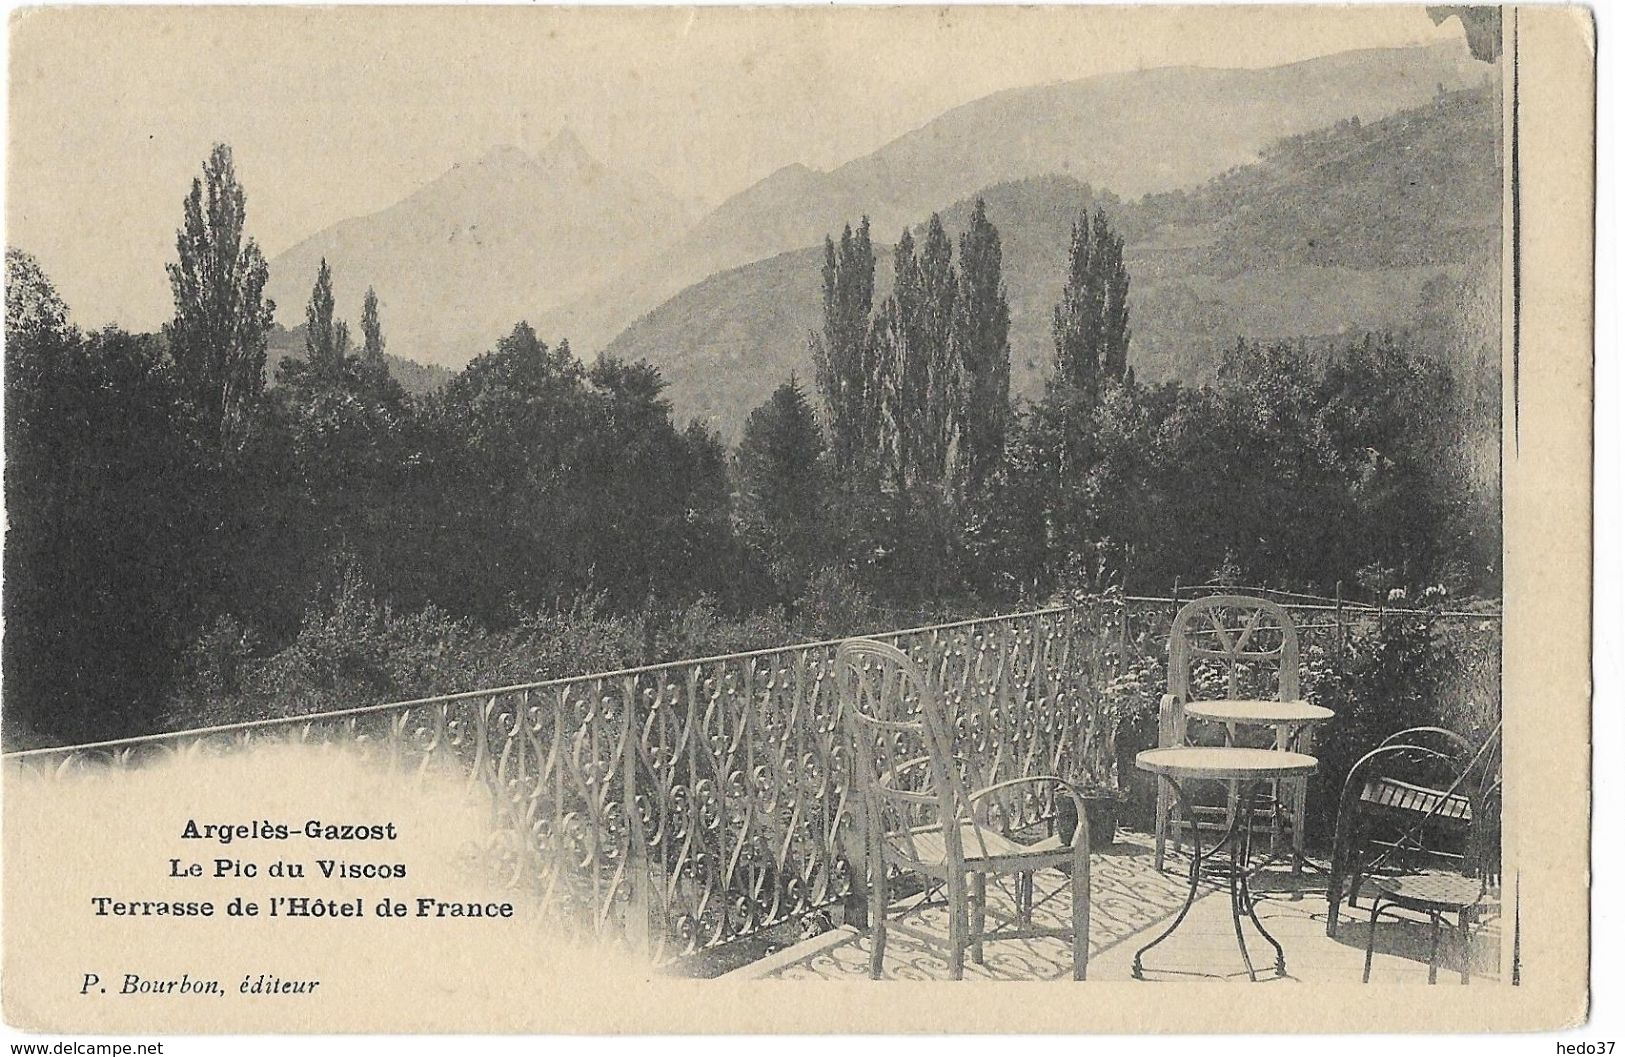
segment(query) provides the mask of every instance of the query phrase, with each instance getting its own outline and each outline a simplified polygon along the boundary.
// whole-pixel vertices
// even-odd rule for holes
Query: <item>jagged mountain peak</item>
[[[490,147],[471,164],[456,163],[450,172],[459,174],[476,173],[504,176],[520,176],[533,179],[601,179],[611,176],[611,171],[589,151],[572,130],[565,128],[534,154],[514,144],[500,144]],[[642,178],[643,174],[628,174],[628,178]]]
[[[809,246],[867,214],[877,235],[888,237],[978,190],[1011,180],[1059,173],[1133,199],[1144,193],[1193,187],[1227,170],[1250,163],[1273,140],[1356,117],[1368,122],[1493,76],[1487,67],[1444,48],[1400,48],[1337,55],[1266,70],[1138,70],[1090,80],[1012,89],[957,108],[868,154],[827,171],[790,164],[734,195],[699,220],[654,177],[599,160],[569,126],[539,147],[495,146],[378,214],[340,223],[272,261],[272,290],[288,323],[297,323],[320,255],[332,262],[341,302],[373,284],[395,314],[392,349],[458,366],[525,317],[591,354],[640,316],[708,276]]]
[[[538,154],[538,160],[544,163],[559,163],[566,162],[578,165],[598,165],[597,160],[585,146],[573,130],[567,125],[555,135]]]
[[[474,164],[481,167],[510,167],[533,166],[536,162],[524,149],[511,144],[499,144],[489,148],[478,158]],[[463,168],[463,163],[457,163],[453,168]]]
[[[488,346],[521,318],[535,318],[577,296],[688,228],[690,209],[647,173],[616,171],[595,158],[571,129],[564,129],[535,154],[515,144],[497,144],[452,167],[405,198],[372,215],[343,221],[295,246],[271,262],[270,292],[286,325],[298,324],[318,262],[324,256],[333,269],[335,295],[347,316],[359,311],[361,292],[373,285],[384,305],[384,326],[393,350],[424,361],[457,366]]]

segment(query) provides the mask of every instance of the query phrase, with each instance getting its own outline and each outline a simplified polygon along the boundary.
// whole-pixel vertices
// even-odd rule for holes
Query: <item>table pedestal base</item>
[[[1257,977],[1245,940],[1242,922],[1244,914],[1258,932],[1275,950],[1275,974],[1285,976],[1284,950],[1264,927],[1257,916],[1248,878],[1252,838],[1252,818],[1257,782],[1243,782],[1235,799],[1236,809],[1230,817],[1228,827],[1209,852],[1210,857],[1228,846],[1230,861],[1219,869],[1228,879],[1231,914],[1238,946],[1250,980],[1256,981]],[[1190,885],[1185,902],[1172,922],[1154,939],[1136,952],[1132,970],[1134,978],[1144,980],[1143,956],[1174,933],[1185,919],[1197,896],[1202,875],[1203,854],[1199,827],[1192,826],[1193,856],[1190,869]],[[1170,784],[1183,812],[1190,815],[1190,806],[1178,782],[1164,773],[1158,776]]]

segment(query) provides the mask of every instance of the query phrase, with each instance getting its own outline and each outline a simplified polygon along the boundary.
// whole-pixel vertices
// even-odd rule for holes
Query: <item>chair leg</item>
[[[963,980],[968,927],[966,879],[964,875],[952,870],[947,880],[947,891],[949,907],[949,968],[951,980]]]
[[[1082,855],[1072,871],[1071,886],[1072,911],[1071,915],[1074,981],[1084,981],[1087,977],[1087,967],[1090,950],[1090,869],[1087,855]]]
[[[1270,838],[1269,851],[1272,858],[1278,855],[1282,840],[1283,832],[1281,824],[1283,791],[1288,790],[1288,783],[1278,779],[1272,785],[1272,791],[1269,823],[1270,827]],[[1297,872],[1296,863],[1293,872]],[[1250,825],[1253,818],[1248,818]],[[1255,813],[1249,810],[1249,815]]]
[[[985,964],[983,941],[982,937],[986,929],[986,875],[979,872],[972,875],[970,934],[970,946],[972,962],[979,965]]]
[[[1368,933],[1363,972],[1362,983],[1369,983],[1371,969],[1374,951],[1375,931],[1380,904],[1380,898],[1373,897],[1368,929]]]
[[[1430,945],[1428,983],[1435,984],[1437,980],[1437,957],[1441,927],[1440,916],[1435,912],[1430,912]]]
[[[1344,880],[1339,863],[1334,859],[1329,868],[1327,888],[1327,913],[1326,936],[1336,938],[1343,895],[1343,884]]]
[[[888,886],[885,867],[883,863],[875,867],[870,886],[870,916],[872,935],[872,947],[870,961],[870,974],[872,979],[881,979],[883,972],[883,961],[887,935],[887,920]]]
[[[1016,879],[1017,915],[1018,927],[1031,927],[1034,896],[1033,892],[1034,874],[1029,871],[1018,874]]]
[[[964,873],[951,873],[947,879],[947,976],[955,981],[965,980],[965,949],[968,945],[967,933],[971,931],[967,911],[967,897]]]
[[[1471,950],[1470,913],[1466,909],[1458,913],[1458,929],[1462,961],[1461,966],[1461,984],[1466,985],[1470,984],[1471,972]]]

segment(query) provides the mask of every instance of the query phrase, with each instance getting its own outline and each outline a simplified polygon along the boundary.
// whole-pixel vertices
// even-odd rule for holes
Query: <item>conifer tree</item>
[[[794,374],[749,416],[739,448],[740,512],[748,542],[780,567],[781,578],[799,582],[806,577],[821,548],[825,496],[822,458],[825,447],[813,409]]]

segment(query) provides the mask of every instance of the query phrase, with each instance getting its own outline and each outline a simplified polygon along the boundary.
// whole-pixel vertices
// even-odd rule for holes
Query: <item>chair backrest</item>
[[[1243,680],[1265,668],[1277,671],[1274,696],[1283,701],[1299,699],[1299,649],[1297,632],[1285,608],[1267,599],[1238,595],[1214,595],[1194,600],[1179,609],[1170,630],[1168,692],[1182,704],[1192,700],[1193,672],[1197,665],[1213,664],[1222,671],[1226,698],[1270,696],[1248,688]]]
[[[897,647],[867,639],[849,639],[837,646],[834,668],[842,720],[852,744],[855,777],[861,789],[866,837],[873,851],[883,845],[893,855],[916,863],[936,860],[934,843],[940,840],[945,860],[951,867],[964,865],[961,825],[967,824],[981,841],[964,780],[953,757],[951,732],[937,693],[914,660]]]
[[[1347,842],[1359,840],[1360,818],[1382,819],[1387,838],[1379,842],[1383,850],[1372,862],[1373,867],[1384,863],[1411,868],[1436,868],[1442,863],[1489,884],[1499,879],[1501,782],[1499,765],[1500,729],[1499,725],[1477,749],[1458,734],[1438,727],[1413,728],[1393,734],[1355,764],[1345,781],[1340,801],[1334,846],[1334,858]]]
[[[1433,750],[1431,754],[1404,753],[1390,754],[1381,771],[1387,776],[1438,788],[1450,787],[1456,796],[1467,802],[1475,794],[1481,798],[1498,797],[1501,778],[1501,727],[1499,723],[1483,741],[1476,745],[1462,734],[1442,727],[1426,726],[1409,728],[1390,735],[1380,743],[1379,750],[1402,745]],[[1358,762],[1353,770],[1362,770]]]

